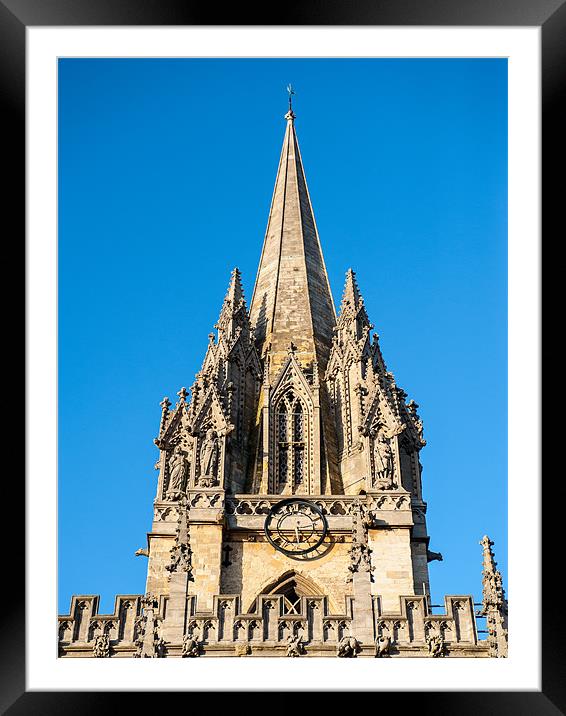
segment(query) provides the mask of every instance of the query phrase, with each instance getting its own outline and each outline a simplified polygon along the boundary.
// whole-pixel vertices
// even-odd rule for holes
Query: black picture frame
[[[558,149],[565,124],[558,105],[566,83],[566,3],[562,0],[414,0],[401,3],[395,0],[359,0],[354,4],[336,0],[325,3],[306,2],[273,4],[258,12],[257,6],[234,4],[220,11],[217,6],[170,0],[0,0],[0,79],[6,146],[13,152],[9,166],[10,181],[4,191],[4,211],[12,214],[12,225],[25,233],[25,104],[26,28],[30,26],[183,25],[319,25],[540,26],[542,42],[542,101],[543,227],[550,236],[553,229],[564,235],[558,215],[564,201],[564,182],[554,178],[563,175],[564,157]],[[559,551],[561,540],[559,520],[554,518],[556,504],[565,493],[560,484],[543,491],[542,656],[542,690],[538,692],[485,691],[403,692],[403,705],[437,714],[532,714],[551,715],[566,713],[566,688],[563,626],[555,578],[561,562]],[[0,707],[5,714],[100,713],[104,707],[114,710],[131,703],[132,693],[80,692],[29,692],[25,684],[25,611],[24,590],[6,589],[2,614],[2,658]],[[24,556],[4,549],[4,575],[10,575],[10,585],[25,583]],[[12,485],[11,501],[25,505],[24,479]],[[388,708],[392,696],[398,701],[400,693],[379,692],[379,709]],[[151,706],[152,694],[144,692],[145,708]],[[41,609],[41,595],[34,595],[33,602]],[[530,381],[540,381],[540,376],[530,376]],[[528,340],[538,340],[539,336],[528,335]],[[538,615],[523,615],[527,621]]]

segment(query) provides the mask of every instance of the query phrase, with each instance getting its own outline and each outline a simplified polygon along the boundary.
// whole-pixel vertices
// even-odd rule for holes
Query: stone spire
[[[270,350],[270,377],[275,374],[287,358],[289,345],[293,343],[296,347],[298,360],[304,365],[316,360],[321,371],[325,369],[330,351],[336,315],[302,163],[294,124],[295,115],[291,108],[286,115],[287,124],[259,267],[251,304],[250,315],[259,351],[263,355]]]

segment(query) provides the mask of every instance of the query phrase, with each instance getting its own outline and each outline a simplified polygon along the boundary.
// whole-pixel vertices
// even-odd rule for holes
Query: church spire
[[[250,316],[259,349],[263,355],[269,350],[271,354],[271,375],[277,372],[287,357],[288,346],[292,342],[297,346],[297,356],[302,365],[316,360],[320,369],[325,370],[331,348],[333,328],[336,320],[335,311],[305,176],[295,128],[295,115],[292,109],[290,87],[289,110],[285,116],[287,123],[263,247],[250,309]]]

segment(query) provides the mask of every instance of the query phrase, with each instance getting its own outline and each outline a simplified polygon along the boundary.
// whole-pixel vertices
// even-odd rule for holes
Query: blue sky
[[[59,611],[66,614],[72,594],[100,594],[102,611],[112,611],[115,593],[143,593],[148,560],[133,553],[146,545],[156,487],[157,435],[161,398],[191,384],[200,366],[234,266],[241,268],[246,298],[251,298],[284,131],[288,82],[295,86],[296,126],[334,299],[339,306],[346,269],[354,269],[387,364],[401,387],[418,402],[428,444],[421,453],[431,550],[442,552],[445,561],[430,563],[432,602],[442,603],[444,594],[472,594],[481,599],[481,538],[486,532],[495,541],[496,559],[507,580],[507,62],[499,59],[63,59],[59,61],[59,463],[58,501]]]

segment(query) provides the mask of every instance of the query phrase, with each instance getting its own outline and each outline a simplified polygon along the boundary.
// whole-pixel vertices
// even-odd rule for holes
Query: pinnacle
[[[225,299],[225,302],[230,299],[233,309],[238,306],[241,300],[244,300],[243,290],[241,280],[241,274],[238,268],[236,266],[232,271],[229,285]]]
[[[363,301],[356,279],[355,273],[350,267],[346,273],[346,280],[342,300],[342,306],[343,308],[347,302],[356,310],[359,308]]]
[[[227,331],[232,337],[237,326],[248,328],[248,317],[241,279],[241,274],[238,268],[236,267],[232,270],[229,284],[221,310],[219,319],[215,326],[218,330]],[[239,311],[243,308],[243,312]]]
[[[370,322],[364,305],[364,301],[358,286],[354,271],[350,268],[346,273],[346,280],[340,309],[339,320],[339,324],[342,328],[354,321],[356,339],[360,339],[374,327]]]

